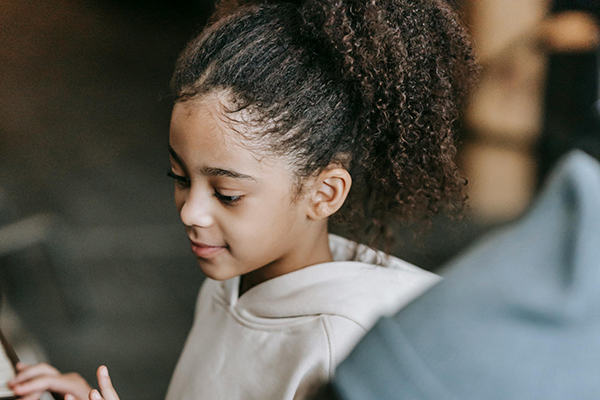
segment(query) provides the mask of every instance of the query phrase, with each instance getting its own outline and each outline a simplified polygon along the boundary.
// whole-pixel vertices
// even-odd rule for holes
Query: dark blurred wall
[[[171,102],[168,97],[168,83],[176,57],[192,34],[200,29],[212,5],[208,2],[46,0],[42,1],[5,0],[0,4],[0,223],[5,226],[41,212],[53,216],[39,242],[12,254],[0,254],[0,288],[30,331],[46,349],[52,363],[64,371],[78,371],[93,382],[95,366],[107,363],[124,398],[161,399],[190,326],[196,294],[202,278],[187,244],[185,235],[173,206],[172,183],[165,174],[169,164],[166,150]]]
[[[598,49],[591,49],[587,51],[559,52],[551,52],[548,57],[544,97],[544,116],[542,133],[537,145],[539,164],[539,182],[542,182],[557,160],[568,151],[574,148],[582,149],[595,157],[600,157],[600,94],[599,87],[600,65],[598,61],[599,53]],[[574,11],[584,12],[594,16],[597,23],[600,16],[600,0],[553,0],[550,10],[552,15]]]
[[[600,118],[598,98],[598,55],[592,51],[588,53],[573,53],[553,54],[549,56],[546,81],[544,125],[538,148],[539,154],[539,164],[540,182],[542,182],[559,158],[573,148],[579,148],[596,157],[600,157]]]

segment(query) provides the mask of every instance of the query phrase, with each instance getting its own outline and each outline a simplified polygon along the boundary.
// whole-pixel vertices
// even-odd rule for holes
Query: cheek
[[[248,213],[243,220],[238,220],[233,226],[234,230],[230,234],[235,236],[239,251],[259,257],[262,252],[270,253],[274,250],[288,246],[290,241],[290,236],[294,236],[298,228],[298,210],[290,206],[286,198],[279,201],[265,201],[257,202]]]

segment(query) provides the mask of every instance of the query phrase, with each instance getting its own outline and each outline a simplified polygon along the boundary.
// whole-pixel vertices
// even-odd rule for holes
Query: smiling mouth
[[[208,259],[206,258],[211,258],[219,254],[223,251],[227,249],[227,246],[215,246],[207,245],[202,243],[198,243],[191,241],[191,249],[196,257],[203,258]]]

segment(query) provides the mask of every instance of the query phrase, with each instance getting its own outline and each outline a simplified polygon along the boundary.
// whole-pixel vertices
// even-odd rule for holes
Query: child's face
[[[204,273],[213,279],[224,280],[265,267],[278,269],[278,265],[298,258],[298,250],[311,233],[304,199],[294,200],[292,175],[286,162],[272,157],[260,157],[241,141],[239,136],[226,122],[219,101],[211,98],[175,104],[172,114],[170,133],[171,167],[175,180],[175,201],[199,264]]]

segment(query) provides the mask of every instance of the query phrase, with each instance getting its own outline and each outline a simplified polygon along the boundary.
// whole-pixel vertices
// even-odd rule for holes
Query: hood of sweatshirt
[[[239,276],[221,283],[217,295],[241,316],[276,319],[328,314],[343,316],[359,324],[365,329],[369,329],[380,315],[390,315],[424,292],[440,280],[438,276],[397,258],[356,243],[335,235],[330,235],[329,239],[334,261],[310,266],[266,281],[254,287],[239,297],[238,293],[240,281]]]

